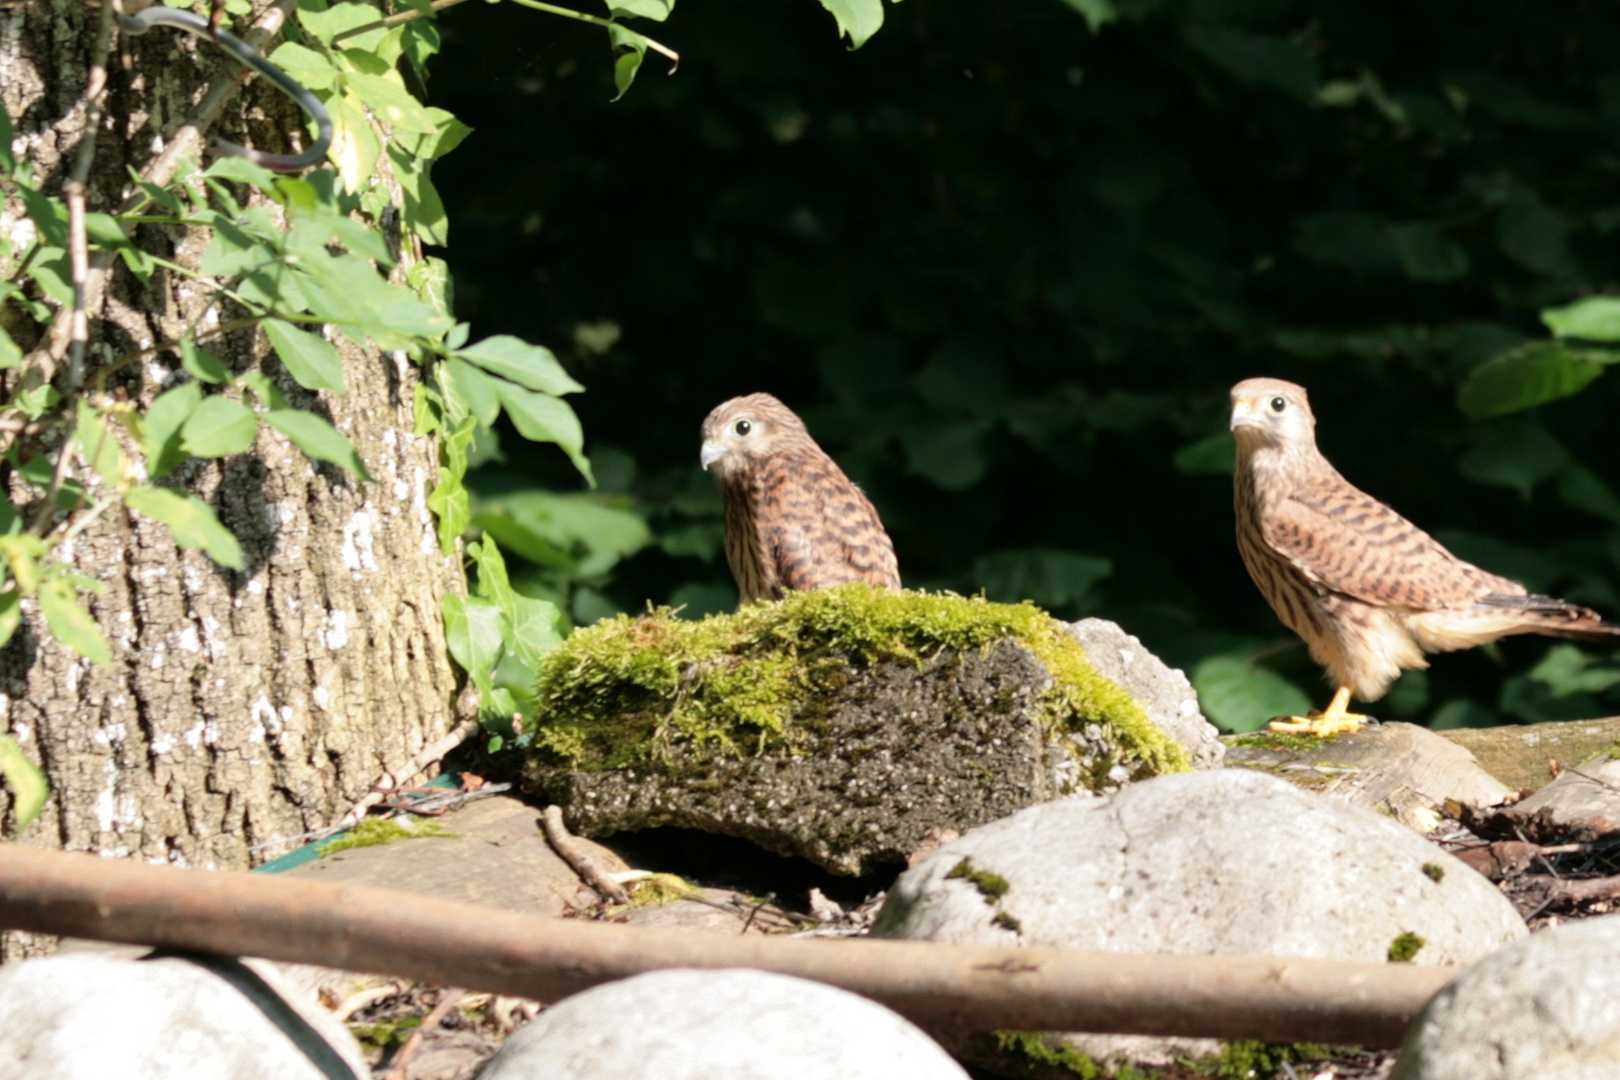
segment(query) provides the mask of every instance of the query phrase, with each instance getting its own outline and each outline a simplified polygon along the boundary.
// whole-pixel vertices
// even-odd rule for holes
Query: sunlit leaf
[[[265,319],[261,324],[283,365],[300,385],[311,390],[330,390],[339,394],[344,392],[344,376],[342,360],[333,346],[320,336],[297,328],[291,324],[277,319]]]
[[[1604,296],[1592,296],[1563,307],[1546,309],[1541,312],[1542,320],[1556,336],[1600,342],[1620,342],[1620,297]]]
[[[188,454],[182,449],[181,429],[201,402],[201,391],[197,382],[185,382],[163,393],[154,401],[146,413],[144,425],[145,447],[148,475],[153,479],[159,479],[169,474],[185,460]]]
[[[62,579],[48,579],[40,584],[38,595],[41,610],[52,633],[57,639],[84,657],[98,664],[110,664],[112,659],[110,648],[98,625],[79,601],[72,585]]]
[[[536,392],[502,381],[497,384],[497,389],[508,416],[521,435],[530,441],[555,443],[565,451],[581,474],[592,481],[591,465],[583,453],[583,433],[576,415],[568,404],[558,398]]]
[[[455,354],[494,374],[502,376],[530,389],[553,395],[559,395],[581,391],[585,388],[567,374],[550,350],[509,335],[497,335],[457,350]]]
[[[821,0],[822,5],[835,19],[839,34],[849,39],[851,49],[858,49],[882,26],[884,14],[881,0]]]
[[[1538,342],[1521,347],[1487,362],[1471,372],[1458,392],[1458,407],[1466,415],[1475,419],[1508,414],[1575,394],[1599,376],[1605,364],[1620,358],[1620,354],[1611,355],[1592,350],[1575,350],[1553,342]]]
[[[353,475],[361,479],[370,479],[361,457],[351,442],[323,418],[311,412],[297,409],[272,409],[264,414],[265,422],[286,436],[310,457],[339,465]]]
[[[252,446],[257,433],[258,419],[253,411],[240,403],[216,394],[201,401],[181,426],[182,446],[187,453],[202,457],[220,457],[244,452]]]
[[[203,549],[216,563],[239,571],[244,565],[241,547],[234,535],[221,524],[211,506],[195,495],[147,486],[137,486],[126,493],[125,500],[131,509],[168,526],[176,542],[182,547]]]
[[[0,734],[0,773],[12,788],[13,796],[11,811],[14,823],[14,835],[21,835],[39,815],[50,793],[50,787],[42,770],[24,755],[12,736]],[[14,610],[16,603],[14,594],[10,604]],[[6,602],[0,597],[0,606]]]

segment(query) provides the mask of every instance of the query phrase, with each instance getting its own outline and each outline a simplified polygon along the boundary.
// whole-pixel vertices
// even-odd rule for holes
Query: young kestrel
[[[802,421],[774,396],[758,393],[725,401],[708,415],[702,427],[701,465],[716,473],[724,505],[726,555],[739,589],[740,604],[780,598],[784,589],[800,591],[858,582],[898,589],[901,584],[893,547],[871,502],[811,437]]]
[[[1346,711],[1351,695],[1368,702],[1381,697],[1404,669],[1428,667],[1424,654],[1474,647],[1511,634],[1532,633],[1579,640],[1617,640],[1620,630],[1588,609],[1553,598],[1528,594],[1524,586],[1466,563],[1389,508],[1351,485],[1316,449],[1314,420],[1304,388],[1282,380],[1259,378],[1239,382],[1231,391],[1231,426],[1236,440],[1235,499],[1238,547],[1253,580],[1281,620],[1300,635],[1337,690],[1323,713],[1275,721],[1271,729],[1326,735],[1357,728],[1367,718]]]

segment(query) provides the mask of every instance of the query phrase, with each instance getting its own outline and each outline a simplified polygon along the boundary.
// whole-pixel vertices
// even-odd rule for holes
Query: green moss
[[[638,618],[619,616],[576,632],[548,656],[538,682],[536,751],[571,769],[601,770],[660,761],[672,745],[683,744],[741,756],[778,748],[792,751],[798,732],[817,724],[815,708],[857,668],[885,662],[922,662],[945,650],[983,650],[1011,637],[1027,647],[1051,672],[1055,681],[1036,704],[1039,715],[1056,729],[1073,730],[1090,721],[1105,724],[1123,747],[1155,773],[1190,769],[1186,750],[1159,730],[1126,691],[1100,675],[1062,624],[1032,604],[996,604],[984,599],[850,585],[789,595],[780,602],[751,605],[735,613],[690,622],[663,607]]]
[[[674,874],[654,873],[648,877],[631,883],[627,889],[632,901],[630,907],[658,906],[693,897],[702,897],[702,890]]]
[[[1403,932],[1392,941],[1388,950],[1388,959],[1392,962],[1410,962],[1426,944],[1426,939],[1412,932]]]
[[[1426,863],[1422,865],[1422,872],[1433,881],[1437,883],[1441,882],[1445,875],[1445,868],[1435,863]]]
[[[1347,733],[1341,732],[1328,736],[1319,736],[1282,732],[1260,731],[1233,737],[1225,741],[1232,746],[1267,750],[1305,752],[1317,750],[1334,742]]]
[[[998,911],[991,921],[996,925],[1013,932],[1021,932],[1021,922],[1016,917],[1005,911]]]
[[[416,820],[414,828],[405,824],[399,818],[366,818],[345,833],[322,843],[316,848],[318,855],[325,856],[343,850],[385,844],[400,840],[424,837],[452,837],[459,835],[449,831],[438,821]]]
[[[1329,1047],[1316,1044],[1275,1044],[1251,1041],[1231,1041],[1223,1044],[1221,1054],[1194,1063],[1193,1069],[1197,1074],[1211,1077],[1215,1080],[1268,1080],[1283,1071],[1284,1065],[1321,1059],[1330,1055]]]
[[[988,903],[995,903],[1008,892],[1010,885],[1005,878],[990,872],[975,870],[967,858],[963,858],[945,875],[947,879],[964,879],[973,883]]]
[[[1106,1068],[1087,1055],[1063,1043],[1054,1044],[1047,1042],[1039,1033],[1014,1031],[998,1031],[994,1033],[997,1049],[1012,1058],[1015,1063],[1027,1066],[1063,1069],[1085,1080],[1103,1080],[1110,1075]]]
[[[361,1044],[385,1055],[399,1048],[420,1025],[423,1018],[419,1016],[407,1016],[398,1019],[365,1024],[350,1024],[349,1030]]]

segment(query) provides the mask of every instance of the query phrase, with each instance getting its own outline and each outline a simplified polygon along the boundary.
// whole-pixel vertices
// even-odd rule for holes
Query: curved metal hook
[[[130,34],[142,34],[159,25],[172,26],[216,42],[236,59],[262,75],[294,100],[318,126],[318,138],[308,149],[297,155],[266,153],[241,146],[216,137],[214,141],[217,151],[241,157],[276,172],[294,172],[317,165],[324,160],[333,138],[332,120],[323,103],[306,88],[230,32],[211,25],[210,21],[190,11],[155,3],[132,15],[121,16],[120,24]]]

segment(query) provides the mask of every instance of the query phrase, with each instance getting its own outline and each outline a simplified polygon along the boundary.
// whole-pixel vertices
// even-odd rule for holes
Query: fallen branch
[[[1121,954],[1040,948],[1006,949],[864,939],[812,940],[709,934],[532,916],[369,887],[240,872],[192,870],[0,844],[0,928],[314,964],[550,1001],[601,983],[656,969],[744,967],[779,972],[838,986],[882,1002],[925,1027],[956,1032],[1007,1029],[1106,1032],[1390,1046],[1398,1046],[1411,1019],[1456,969],[1405,964],[1370,964],[1264,957]]]
[[[612,877],[567,830],[559,807],[552,805],[544,809],[541,820],[546,837],[553,848],[600,897],[613,903],[626,904],[631,900],[623,885]]]

